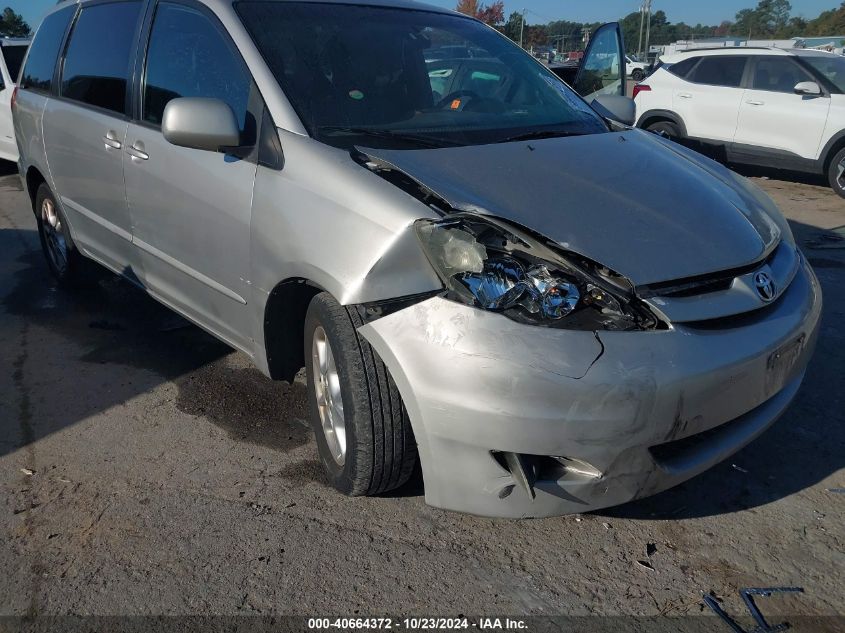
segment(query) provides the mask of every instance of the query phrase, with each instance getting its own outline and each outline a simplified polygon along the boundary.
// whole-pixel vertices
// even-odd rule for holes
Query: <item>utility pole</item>
[[[650,28],[651,6],[652,0],[644,0],[644,5],[646,13],[646,23],[645,46],[645,51],[644,49],[645,57],[643,61],[648,61],[649,48]]]
[[[519,46],[523,48],[523,35],[525,23],[525,14],[526,10],[524,7],[521,16],[521,24],[520,33]]]
[[[645,5],[641,3],[640,8],[641,20],[638,34],[639,36],[637,52],[638,59],[642,61],[642,49],[643,31],[645,12]]]

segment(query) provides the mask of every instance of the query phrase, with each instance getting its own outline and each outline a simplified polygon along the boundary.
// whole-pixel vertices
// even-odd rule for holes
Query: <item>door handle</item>
[[[118,140],[117,135],[114,131],[110,131],[103,137],[103,141],[106,149],[112,148],[113,149],[119,149],[122,147],[122,143]]]
[[[756,106],[760,106],[764,105],[765,102],[756,100],[748,100],[745,102],[749,105]]]
[[[687,99],[691,99],[693,95],[690,93],[678,93],[677,97]]]
[[[133,160],[148,160],[149,156],[144,150],[145,148],[143,143],[137,140],[136,143],[127,149],[127,153],[131,156]]]

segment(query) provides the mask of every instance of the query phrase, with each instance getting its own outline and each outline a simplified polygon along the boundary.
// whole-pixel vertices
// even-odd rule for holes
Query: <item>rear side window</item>
[[[9,75],[13,82],[17,82],[22,64],[27,48],[26,46],[2,46],[2,51]]]
[[[165,107],[170,100],[180,97],[203,97],[220,99],[232,108],[243,132],[246,127],[247,110],[251,86],[251,81],[236,53],[215,25],[204,15],[196,10],[175,4],[161,3],[157,9],[149,42],[143,103],[143,120],[156,125],[161,123]]]
[[[809,76],[791,59],[784,57],[769,57],[757,59],[752,84],[753,89],[758,90],[778,92],[793,93],[795,85],[801,82],[810,80]]]
[[[667,71],[681,78],[685,78],[690,71],[701,58],[699,57],[692,57],[668,66]]]
[[[686,78],[695,83],[717,86],[738,88],[741,84],[747,60],[745,56],[710,56],[701,58],[700,62]]]
[[[27,57],[21,80],[21,87],[41,91],[50,91],[56,62],[63,38],[68,25],[76,10],[76,6],[70,6],[46,16],[38,30]]]
[[[134,1],[90,6],[83,9],[73,29],[64,62],[61,93],[63,97],[123,114],[126,110],[126,89],[130,72],[130,58],[135,39],[136,29],[142,3]]]

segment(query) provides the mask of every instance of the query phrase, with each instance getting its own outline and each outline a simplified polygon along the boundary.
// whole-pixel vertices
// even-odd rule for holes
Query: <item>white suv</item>
[[[751,48],[742,47],[692,50],[662,58],[656,71],[643,83],[634,87],[638,126],[706,150],[727,162],[751,164],[826,175],[832,188],[841,196],[845,196],[845,58],[831,53],[797,49]]]
[[[11,102],[20,69],[30,41],[29,39],[7,38],[0,38],[0,159],[18,161],[18,150],[14,134],[11,113]]]

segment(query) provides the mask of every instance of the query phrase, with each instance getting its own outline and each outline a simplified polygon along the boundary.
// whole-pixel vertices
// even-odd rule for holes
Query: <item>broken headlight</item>
[[[483,309],[500,312],[517,321],[570,329],[601,330],[654,329],[659,322],[643,303],[634,297],[631,287],[624,278],[593,262],[575,255],[565,256],[540,240],[495,219],[466,214],[439,221],[419,220],[415,228],[429,260],[446,286],[447,298]]]

